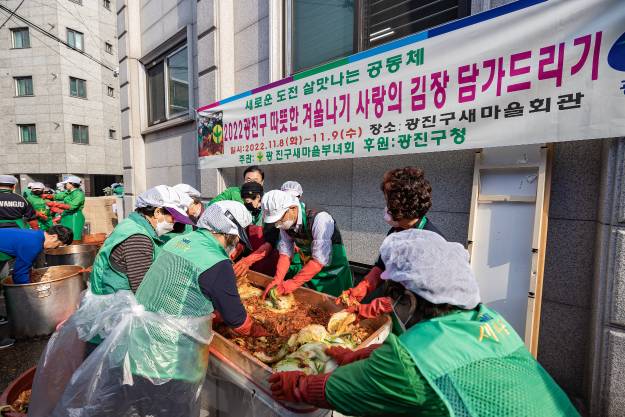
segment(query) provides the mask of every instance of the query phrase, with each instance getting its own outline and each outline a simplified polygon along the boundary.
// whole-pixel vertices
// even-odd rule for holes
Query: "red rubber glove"
[[[374,266],[361,282],[353,288],[344,291],[335,301],[336,305],[343,303],[348,307],[350,307],[359,303],[370,293],[376,289],[381,284],[381,277],[382,269],[376,266]]]
[[[269,292],[272,288],[277,287],[283,282],[291,263],[291,259],[288,255],[284,254],[280,254],[278,260],[276,269],[276,273],[273,280],[265,289],[263,293],[262,298],[264,300]]]
[[[53,201],[49,201],[45,203],[48,207],[56,207],[57,203],[58,202]]]
[[[234,250],[231,252],[229,256],[231,261],[235,261],[243,252],[245,248],[245,247],[242,243],[238,243]]]
[[[325,393],[325,386],[327,381],[331,374],[312,375],[308,376],[300,371],[290,371],[288,372],[278,372],[271,375],[268,379],[273,397],[280,401],[295,402],[303,402],[324,409],[332,409],[333,407],[328,403]]]
[[[364,318],[374,318],[379,316],[383,314],[392,312],[392,303],[390,297],[380,297],[375,299],[369,304],[361,304],[357,306],[353,306],[346,309],[353,313],[357,313],[359,317]]]
[[[338,346],[330,347],[326,349],[326,354],[332,357],[340,366],[348,364],[359,360],[368,358],[375,349],[379,348],[383,344],[374,344],[364,348],[353,351],[350,349]]]
[[[242,325],[238,327],[233,329],[237,334],[244,336],[259,337],[264,336],[268,336],[269,334],[264,328],[257,323],[248,315],[245,321]]]
[[[31,229],[35,230],[39,230],[39,225],[37,220],[31,220],[27,222],[31,228]]]
[[[36,214],[37,218],[38,218],[44,221],[48,220],[48,216],[42,211],[37,211]]]
[[[50,211],[53,213],[55,213],[60,214],[64,212],[64,209],[62,209],[56,206],[52,206],[54,207],[50,207]]]
[[[54,217],[53,220],[53,224],[58,224],[60,222],[61,218],[59,215],[58,217]]]
[[[52,200],[54,197],[54,195],[50,194],[41,194],[41,198],[46,199]]]
[[[70,206],[67,204],[61,203],[57,203],[56,206],[57,207],[65,210],[70,209]]]
[[[300,272],[291,279],[284,281],[279,285],[278,284],[277,290],[279,295],[285,295],[291,293],[304,284],[309,281],[323,269],[323,265],[317,261],[312,258],[300,271]]]

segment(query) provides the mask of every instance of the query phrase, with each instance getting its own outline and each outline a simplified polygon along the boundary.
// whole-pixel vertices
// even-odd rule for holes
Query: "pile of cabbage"
[[[312,324],[303,328],[298,333],[293,334],[277,354],[271,357],[262,352],[255,352],[254,356],[265,363],[270,364],[275,371],[301,371],[309,375],[331,372],[338,365],[324,352],[329,346],[339,346],[354,349],[361,343],[354,335],[356,315],[345,311],[333,314],[328,323],[327,328],[318,324]]]

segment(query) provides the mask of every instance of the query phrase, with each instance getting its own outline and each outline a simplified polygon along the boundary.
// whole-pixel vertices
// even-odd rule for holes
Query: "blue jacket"
[[[13,283],[18,284],[25,284],[30,282],[30,270],[39,253],[43,250],[43,246],[45,238],[43,231],[13,228],[0,228],[0,251],[15,258],[13,274]]]

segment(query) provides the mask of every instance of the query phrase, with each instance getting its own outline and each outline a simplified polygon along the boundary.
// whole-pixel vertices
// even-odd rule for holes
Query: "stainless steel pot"
[[[63,246],[58,248],[45,250],[47,266],[70,265],[79,265],[86,268],[92,265],[98,250],[99,246],[95,244],[71,244],[73,245]]]
[[[58,323],[66,319],[76,310],[80,300],[80,294],[85,287],[82,277],[82,266],[76,265],[69,266],[57,266],[46,268],[34,269],[33,277],[44,275],[43,281],[25,284],[13,284],[11,275],[1,282],[5,292],[6,306],[13,337],[20,339],[51,334],[55,329]]]

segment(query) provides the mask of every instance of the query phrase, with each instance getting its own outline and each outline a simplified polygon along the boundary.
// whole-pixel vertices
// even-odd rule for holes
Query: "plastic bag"
[[[212,338],[211,317],[175,317],[145,311],[130,291],[120,291],[115,294],[100,296],[87,292],[79,309],[51,339],[40,360],[35,378],[29,417],[84,417],[107,416],[125,417],[154,416],[199,416],[201,389],[208,365],[208,346]],[[103,340],[85,360],[86,342],[97,337]]]

